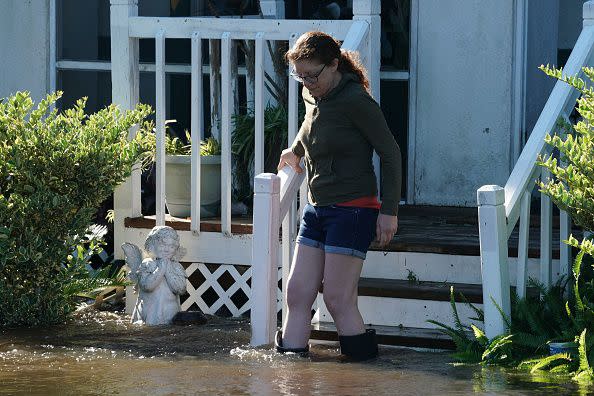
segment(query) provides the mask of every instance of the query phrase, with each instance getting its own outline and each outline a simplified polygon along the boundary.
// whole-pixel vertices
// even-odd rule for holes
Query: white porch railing
[[[267,41],[282,40],[291,42],[304,32],[312,30],[320,30],[328,32],[338,39],[353,43],[364,39],[363,35],[372,20],[379,27],[380,1],[355,0],[353,8],[355,16],[353,20],[287,20],[265,19],[138,17],[137,0],[111,0],[112,48],[112,101],[124,109],[132,109],[139,100],[138,86],[139,76],[138,39],[155,38],[156,124],[157,145],[156,162],[156,225],[165,224],[165,148],[164,144],[166,111],[165,66],[165,51],[166,39],[191,39],[191,137],[194,144],[192,148],[191,209],[191,230],[196,236],[200,232],[200,160],[198,143],[203,126],[201,110],[203,101],[201,39],[220,40],[221,46],[221,131],[221,230],[224,235],[231,236],[231,146],[232,116],[235,112],[233,76],[237,76],[237,65],[234,61],[234,42],[238,40],[255,41],[255,102],[254,106],[255,122],[255,174],[263,172],[264,140],[264,52]],[[116,210],[116,215],[135,217],[141,216],[140,193],[140,172],[136,171],[125,185],[121,187],[116,203],[122,210]],[[289,85],[289,139],[295,136],[297,129],[297,84],[292,81]],[[362,57],[378,64],[376,76],[372,76],[371,80],[376,89],[379,85],[379,53],[376,60],[372,60],[370,54],[363,52]]]
[[[509,317],[510,313],[510,287],[508,263],[508,240],[519,219],[518,265],[517,270],[517,292],[520,297],[526,296],[526,267],[528,255],[528,243],[531,195],[535,185],[535,179],[540,176],[545,181],[549,176],[548,172],[537,166],[536,161],[539,155],[544,154],[549,150],[544,141],[546,134],[552,132],[559,117],[568,118],[572,111],[578,97],[578,91],[558,80],[504,188],[494,185],[483,186],[477,191],[484,312],[486,334],[489,339],[506,331],[505,322],[497,306]],[[584,2],[583,13],[583,29],[562,73],[569,76],[582,73],[582,67],[591,65],[594,46],[594,1]],[[541,194],[540,235],[540,282],[548,287],[552,282],[552,202],[548,196]],[[571,226],[567,213],[560,211],[560,275],[567,275],[570,267],[570,248],[562,242],[568,238]]]
[[[282,267],[282,291],[286,290],[286,285],[293,254],[293,247],[296,234],[296,199],[299,191],[301,207],[307,202],[306,187],[303,182],[306,173],[297,174],[294,170],[287,166],[276,175],[268,173],[259,174],[255,177],[254,190],[254,214],[252,256],[252,293],[251,322],[252,330],[251,345],[256,346],[272,343],[277,325],[277,270]],[[379,1],[357,2],[360,12],[364,2],[367,12],[377,12],[376,16],[369,14],[367,20],[353,22],[343,42],[342,48],[358,51],[369,72],[372,89],[375,95],[379,93],[379,51],[370,43],[379,43]],[[297,83],[291,79],[289,86],[289,142],[293,141],[297,131]],[[282,220],[282,250],[279,245],[279,229]],[[283,303],[283,321],[286,314],[286,305]],[[290,45],[297,36],[292,35]],[[335,37],[337,32],[331,32]]]

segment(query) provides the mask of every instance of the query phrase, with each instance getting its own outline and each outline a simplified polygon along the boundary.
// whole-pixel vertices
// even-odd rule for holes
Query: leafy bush
[[[50,94],[35,107],[29,93],[19,92],[0,103],[0,307],[0,325],[37,325],[61,322],[74,307],[72,283],[78,277],[73,275],[81,263],[69,256],[84,239],[85,232],[99,206],[131,173],[133,166],[139,162],[145,163],[150,155],[145,137],[147,124],[142,121],[151,113],[150,106],[140,105],[134,110],[123,113],[113,105],[89,116],[85,114],[86,99],[79,99],[73,108],[60,112],[52,108],[62,93]],[[128,131],[134,126],[141,126],[135,139],[128,140]]]
[[[540,183],[541,192],[549,196],[556,205],[570,215],[574,223],[590,231],[594,230],[594,91],[583,79],[572,76],[564,76],[561,69],[555,69],[547,66],[541,68],[545,73],[569,84],[580,92],[581,96],[578,100],[578,111],[582,119],[572,128],[566,125],[566,130],[574,130],[575,134],[546,136],[545,142],[559,151],[561,161],[567,165],[560,164],[554,154],[545,157],[538,163],[550,171],[554,178]],[[594,68],[583,68],[584,73],[590,81],[594,81]]]

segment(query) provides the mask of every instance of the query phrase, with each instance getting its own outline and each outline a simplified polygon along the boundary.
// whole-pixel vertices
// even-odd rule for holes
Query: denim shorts
[[[329,205],[331,206],[314,206],[308,203],[304,209],[300,227],[296,242],[303,245],[321,249],[328,253],[334,253],[358,257],[364,260],[371,242],[375,237],[376,223],[379,211],[377,209]]]

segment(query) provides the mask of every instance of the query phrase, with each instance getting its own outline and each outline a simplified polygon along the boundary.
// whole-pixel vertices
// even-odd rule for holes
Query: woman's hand
[[[384,214],[380,213],[378,216],[376,226],[376,235],[375,242],[381,247],[385,246],[391,241],[397,230],[398,226],[398,217]]]
[[[288,149],[283,150],[281,154],[278,166],[277,165],[277,170],[281,170],[284,166],[288,165],[292,168],[298,173],[304,172],[300,165],[300,157],[293,153],[290,148],[286,148]]]

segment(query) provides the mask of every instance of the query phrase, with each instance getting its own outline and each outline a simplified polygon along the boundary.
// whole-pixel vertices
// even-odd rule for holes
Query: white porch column
[[[279,217],[280,203],[280,177],[270,173],[263,173],[255,176],[254,193],[252,255],[252,274],[250,303],[251,307],[251,328],[252,332],[251,341],[252,346],[272,344],[277,325],[277,286],[279,259],[279,231],[280,221]]]
[[[481,187],[477,192],[481,262],[482,284],[485,330],[486,336],[490,339],[498,335],[505,333],[506,329],[505,321],[495,304],[499,306],[509,319],[511,310],[510,303],[510,288],[508,264],[506,221],[504,202],[505,198],[503,187],[493,185],[487,185]]]
[[[137,39],[130,39],[128,32],[129,24],[129,17],[138,16],[138,0],[111,0],[110,4],[111,32],[111,53],[112,103],[117,104],[122,111],[133,109],[139,101],[138,43]],[[114,251],[116,259],[124,259],[123,251],[119,248],[123,242],[124,222],[125,217],[135,217],[141,215],[140,188],[140,171],[137,167],[132,173],[131,177],[119,186],[114,193],[114,209],[115,213],[114,224]],[[132,312],[136,299],[131,287],[126,289],[126,312]],[[130,130],[130,137],[134,136],[135,130]]]
[[[380,71],[381,61],[380,57],[381,41],[381,19],[380,15],[381,11],[381,0],[353,0],[353,20],[364,20],[369,24],[369,28],[366,45],[363,46],[363,51],[360,55],[364,60],[364,64],[367,69],[369,82],[372,95],[379,105],[380,101]],[[380,161],[378,155],[374,152],[373,161],[377,183],[379,197],[380,175]]]
[[[381,0],[353,0],[353,20],[364,20],[369,24],[368,45],[364,46],[365,53],[360,53],[365,60],[364,62],[368,72],[368,76],[372,93],[375,100],[380,104],[380,66],[381,62],[380,58],[381,38],[380,40],[381,30],[381,19],[380,15],[381,9]]]

